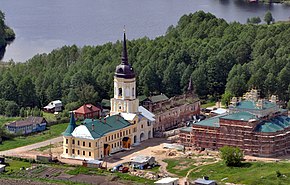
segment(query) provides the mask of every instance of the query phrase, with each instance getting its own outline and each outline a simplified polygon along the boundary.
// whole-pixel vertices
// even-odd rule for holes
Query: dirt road
[[[0,155],[11,156],[16,156],[18,157],[22,155],[20,154],[23,154],[28,151],[35,149],[52,144],[54,144],[62,141],[62,136],[55,138],[41,142],[25,146],[16,148],[14,149],[3,151],[0,152]]]

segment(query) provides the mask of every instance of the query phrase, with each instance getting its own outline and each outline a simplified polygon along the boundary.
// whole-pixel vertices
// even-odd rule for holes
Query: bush
[[[240,148],[236,147],[225,146],[221,148],[220,149],[221,158],[226,162],[224,163],[228,166],[235,166],[233,167],[241,166],[241,161],[242,161],[244,156],[242,150],[241,152]]]

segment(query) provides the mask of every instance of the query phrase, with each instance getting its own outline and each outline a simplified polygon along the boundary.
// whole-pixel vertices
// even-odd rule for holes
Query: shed
[[[198,179],[194,181],[194,185],[217,185],[217,183],[213,180],[209,180],[202,178],[198,178]]]
[[[61,101],[60,100],[56,100],[51,102],[50,103],[42,109],[44,109],[44,111],[54,113],[54,112],[58,112],[62,111],[63,107],[63,105]]]
[[[179,179],[178,178],[166,177],[167,178],[163,178],[155,182],[154,183],[154,184],[159,185],[178,185],[178,181]]]
[[[139,169],[144,169],[146,166],[155,164],[155,158],[151,156],[146,156],[141,155],[133,157],[132,156],[130,163],[131,161],[131,165],[134,167],[141,168]]]

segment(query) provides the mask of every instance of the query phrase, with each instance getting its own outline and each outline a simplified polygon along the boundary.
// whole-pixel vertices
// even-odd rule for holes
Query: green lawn
[[[61,133],[64,132],[67,127],[68,123],[64,123],[66,124],[59,124],[48,127],[48,130],[35,134],[28,136],[23,136],[17,137],[13,139],[4,141],[3,142],[0,146],[0,151],[8,150],[11,149],[15,148],[32,144],[39,142],[40,142],[53,138],[60,136],[61,136]]]
[[[20,117],[10,117],[0,116],[0,127],[1,127],[6,123],[21,119]]]
[[[215,106],[216,104],[216,102],[208,102],[206,103],[201,105],[201,108],[205,108]]]
[[[171,173],[175,174],[181,177],[185,177],[187,173],[190,169],[197,167],[194,165],[195,161],[194,159],[187,159],[183,158],[177,159],[179,158],[176,158],[172,159],[168,159],[162,160],[168,164],[167,167],[167,171]]]
[[[47,122],[51,122],[56,121],[56,116],[52,113],[43,112],[43,117],[45,118]]]
[[[192,171],[189,177],[193,179],[200,178],[207,175],[211,179],[219,181],[217,182],[225,183],[227,182],[241,184],[257,185],[261,184],[274,185],[290,185],[290,162],[284,162],[268,163],[258,162],[244,163],[243,167],[227,167],[223,162],[218,162],[218,163],[207,165],[202,166],[197,168]],[[277,178],[276,171],[280,171],[283,175]],[[226,180],[221,181],[225,178]]]
[[[16,160],[8,159],[7,158],[5,162],[9,164],[5,169],[8,173],[20,171],[20,168],[24,168],[22,167],[26,168],[31,167],[31,164],[28,162]]]

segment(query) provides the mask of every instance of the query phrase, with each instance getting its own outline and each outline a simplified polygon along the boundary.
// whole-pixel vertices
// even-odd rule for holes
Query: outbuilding
[[[0,164],[0,173],[4,172],[5,170],[6,165]]]
[[[166,177],[167,178],[163,178],[155,182],[154,183],[154,184],[159,185],[178,185],[178,181],[179,179],[178,178]]]
[[[130,163],[131,161],[131,165],[135,168],[144,169],[148,166],[151,166],[155,164],[155,158],[151,156],[146,156],[140,155],[138,156],[132,157]]]

